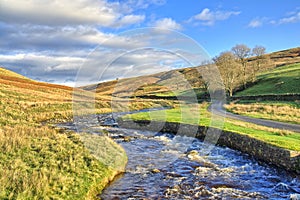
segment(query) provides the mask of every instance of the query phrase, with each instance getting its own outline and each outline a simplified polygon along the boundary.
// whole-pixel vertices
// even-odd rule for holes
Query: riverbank
[[[125,120],[119,117],[118,122],[119,126],[123,128],[127,128],[143,130],[157,131],[157,127],[161,127],[161,132],[167,132],[177,134],[180,126],[180,135],[194,136],[193,130],[197,130],[195,137],[202,140],[206,137],[206,134],[209,129],[211,133],[217,132],[221,132],[220,136],[217,142],[217,145],[224,146],[246,153],[261,161],[284,169],[290,171],[300,174],[300,152],[284,149],[267,143],[249,136],[238,133],[223,130],[221,131],[215,128],[210,127],[193,125],[187,124],[183,124],[175,122],[164,122],[145,120]],[[151,121],[151,127],[149,125]]]
[[[65,131],[52,124],[67,122],[73,120],[73,88],[65,86],[45,83],[35,81],[0,67],[0,94],[1,98],[0,109],[0,199],[73,199],[94,199],[112,178],[118,170],[107,164],[107,161],[111,161],[114,155],[110,155],[109,150],[107,154],[100,159],[94,157],[91,152],[81,140],[83,134],[77,134],[73,131]],[[96,97],[100,99],[98,104],[100,109],[96,111],[108,112],[110,100],[106,100],[106,98]],[[105,144],[108,140],[99,137],[103,142],[98,145]],[[119,151],[125,154],[124,149]],[[112,150],[116,151],[117,148],[113,147]]]

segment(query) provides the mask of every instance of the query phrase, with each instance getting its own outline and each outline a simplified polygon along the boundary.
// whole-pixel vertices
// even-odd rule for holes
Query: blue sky
[[[120,1],[98,0],[52,0],[0,0],[0,65],[34,79],[44,81],[72,85],[76,80],[76,76],[86,61],[87,55],[90,63],[98,63],[97,67],[101,69],[99,74],[105,74],[105,78],[91,78],[94,82],[113,79],[122,75],[131,76],[162,71],[185,65],[178,65],[178,57],[173,56],[179,52],[183,54],[188,52],[179,51],[182,44],[176,39],[182,37],[177,34],[183,34],[187,44],[191,44],[188,38],[200,44],[210,57],[216,56],[223,51],[229,50],[237,44],[245,44],[252,48],[256,45],[266,46],[267,52],[271,52],[300,46],[300,2],[296,0],[187,0],[126,0]],[[177,32],[157,31],[140,37],[135,28],[154,27],[171,29]],[[132,51],[133,48],[149,47],[150,44],[164,49],[168,48],[169,53],[156,51]],[[117,54],[122,55],[125,51],[127,54],[107,70],[104,66]],[[162,43],[172,43],[172,46],[162,46]],[[91,74],[85,73],[87,83]],[[124,34],[124,31],[133,31],[133,34]],[[194,56],[199,51],[191,52]],[[94,72],[91,68],[85,71]],[[127,53],[130,48],[132,54]],[[175,54],[170,54],[171,50]]]

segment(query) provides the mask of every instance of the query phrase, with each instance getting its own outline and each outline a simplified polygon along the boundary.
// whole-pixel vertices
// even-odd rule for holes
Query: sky
[[[238,44],[244,44],[252,48],[259,44],[265,47],[267,52],[271,52],[300,46],[300,0],[172,0],[124,0],[120,1],[96,0],[0,0],[0,66],[11,70],[36,80],[73,86],[98,82],[119,78],[149,74],[167,70],[201,64]]]

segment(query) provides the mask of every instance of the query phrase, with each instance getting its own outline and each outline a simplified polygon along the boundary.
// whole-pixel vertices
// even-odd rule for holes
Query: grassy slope
[[[287,65],[280,67],[276,68],[272,70],[259,75],[257,83],[253,86],[242,91],[237,93],[236,96],[250,95],[271,94],[282,94],[295,93],[300,94],[300,64],[293,64],[291,65]]]
[[[101,95],[109,95],[113,94],[118,97],[129,96],[146,96],[150,95],[163,96],[186,95],[186,89],[197,88],[200,93],[202,94],[201,88],[203,87],[200,77],[200,74],[197,68],[185,68],[187,69],[173,70],[167,72],[163,72],[151,75],[123,79],[105,82],[93,85],[82,87],[87,90],[92,90],[96,88],[97,93]],[[187,81],[192,86],[187,88]]]
[[[124,167],[126,160],[125,152],[119,146],[114,144],[109,138],[96,136],[92,138],[88,135],[79,135],[69,132],[62,132],[55,128],[40,123],[44,121],[51,121],[56,122],[70,120],[72,117],[72,93],[73,89],[68,87],[44,83],[36,82],[2,68],[0,68],[0,155],[0,199],[93,199],[98,192],[102,190],[108,180],[116,171]],[[86,148],[87,144],[90,148],[95,141],[100,148],[98,149],[102,154],[97,154],[91,147],[92,153]],[[101,161],[97,160],[92,154],[98,157]],[[106,151],[107,155],[102,153]],[[113,164],[109,166],[106,164]]]

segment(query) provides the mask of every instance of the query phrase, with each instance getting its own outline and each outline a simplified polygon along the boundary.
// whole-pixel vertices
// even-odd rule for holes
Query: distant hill
[[[81,87],[86,90],[94,90],[98,93],[102,95],[113,95],[121,97],[124,96],[140,96],[170,96],[187,95],[192,87],[196,92],[198,96],[204,95],[205,91],[206,91],[204,83],[199,72],[202,66],[187,68],[168,71],[155,74],[151,75],[129,78],[104,82],[102,83]],[[289,64],[300,63],[300,47],[292,48],[293,49],[284,50],[264,55],[270,58],[270,65],[279,66]],[[183,76],[185,80],[187,80],[191,87],[187,87],[185,82],[181,81]],[[254,61],[257,57],[252,57],[247,60],[250,62]]]
[[[35,81],[26,77],[6,69],[2,67],[0,67],[0,83],[3,84],[7,85],[14,86],[28,90],[32,90],[36,89],[42,91],[44,91],[41,89],[50,90],[54,90],[58,89],[62,90],[71,91],[73,90],[73,88],[66,86],[54,84],[46,83]]]

